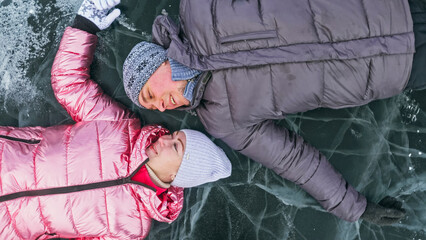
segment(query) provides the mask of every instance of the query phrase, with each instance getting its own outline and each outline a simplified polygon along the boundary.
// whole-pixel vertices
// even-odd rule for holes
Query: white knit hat
[[[232,168],[230,161],[222,149],[217,146],[205,135],[201,132],[187,129],[180,130],[186,134],[186,144],[183,158],[175,178],[170,185],[187,188],[197,186],[208,182],[212,182],[222,178],[230,177]]]

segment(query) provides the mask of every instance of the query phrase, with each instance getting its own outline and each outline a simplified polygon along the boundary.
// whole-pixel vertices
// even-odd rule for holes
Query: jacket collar
[[[152,32],[152,36],[153,42],[163,47],[168,50],[168,58],[176,59],[174,55],[177,52],[185,53],[185,56],[181,55],[177,58],[180,62],[184,59],[199,59],[191,57],[190,49],[181,39],[180,32],[180,28],[169,16],[159,15],[155,20],[153,26]],[[209,71],[205,71],[198,76],[197,79],[198,82],[194,88],[193,101],[191,101],[190,105],[177,108],[176,110],[191,110],[196,108],[199,104],[201,100],[207,83],[211,79],[211,74]],[[188,66],[188,62],[184,64]]]
[[[197,81],[198,81],[194,88],[193,100],[192,101],[189,106],[185,106],[177,108],[176,110],[191,110],[195,109],[199,105],[201,101],[207,84],[211,78],[212,77],[212,73],[209,71],[207,71],[202,73],[197,77]]]

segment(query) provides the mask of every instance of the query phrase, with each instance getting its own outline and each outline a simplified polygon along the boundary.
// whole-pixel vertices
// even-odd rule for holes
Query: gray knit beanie
[[[187,129],[180,130],[186,134],[186,145],[182,162],[176,176],[171,185],[186,188],[197,186],[208,182],[212,182],[222,178],[230,177],[232,168],[230,161],[222,149],[217,146],[205,135],[201,132]]]
[[[127,95],[132,101],[133,103],[142,108],[145,108],[139,103],[138,98],[139,94],[142,88],[147,81],[160,65],[167,60],[166,51],[164,48],[156,44],[151,43],[147,42],[140,42],[133,48],[127,57],[124,63],[123,68],[123,82],[125,91]]]

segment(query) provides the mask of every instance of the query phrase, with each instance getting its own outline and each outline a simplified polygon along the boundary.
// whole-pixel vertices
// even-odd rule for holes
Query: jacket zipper
[[[25,139],[13,137],[2,135],[0,135],[0,139],[1,138],[13,141],[26,143],[29,144],[36,144],[40,143],[41,140],[35,139]]]
[[[156,193],[156,189],[143,183],[137,182],[130,179],[141,169],[143,165],[145,165],[148,159],[142,163],[130,176],[123,178],[119,178],[119,179],[100,182],[70,186],[50,188],[37,190],[33,190],[17,192],[0,196],[0,202],[3,202],[23,197],[30,197],[51,195],[60,194],[70,193],[83,191],[103,188],[122,185],[129,183],[137,184],[152,190]]]

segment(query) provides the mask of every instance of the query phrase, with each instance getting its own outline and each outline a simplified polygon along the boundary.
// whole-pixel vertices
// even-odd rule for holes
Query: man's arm
[[[379,225],[390,225],[396,223],[405,217],[405,211],[402,207],[402,203],[391,197],[386,197],[377,204],[366,201],[365,197],[355,190],[333,167],[324,156],[319,151],[308,144],[299,136],[290,134],[288,130],[282,127],[276,126],[273,121],[269,120],[253,126],[238,130],[230,134],[225,134],[220,137],[230,146],[256,161],[273,170],[282,177],[296,183],[318,201],[326,210],[340,218],[349,221],[355,221],[361,218],[372,223]]]
[[[273,121],[269,120],[253,126],[238,130],[231,134],[222,136],[221,139],[233,148],[254,160],[269,168],[282,177],[296,183],[318,201],[326,210],[342,219],[349,221],[355,221],[359,219],[366,207],[366,198],[349,185],[346,181],[333,167],[324,156],[319,151],[308,144],[299,136],[290,133],[287,129],[277,126]]]
[[[120,14],[111,15],[114,11],[107,16],[113,16],[103,22],[101,18],[90,20],[80,15],[77,16],[73,26],[66,29],[62,39],[51,70],[51,81],[53,90],[58,101],[67,111],[76,122],[83,121],[88,121],[96,119],[101,120],[114,120],[134,117],[132,113],[123,106],[115,101],[104,93],[97,83],[90,79],[90,66],[92,62],[97,40],[97,36],[91,33],[93,33],[107,27]],[[79,13],[84,14],[81,10],[83,6],[86,11],[90,11],[90,6],[85,6],[92,1],[85,0],[80,8]],[[99,19],[102,23],[95,24]],[[100,14],[95,16],[101,16]]]

